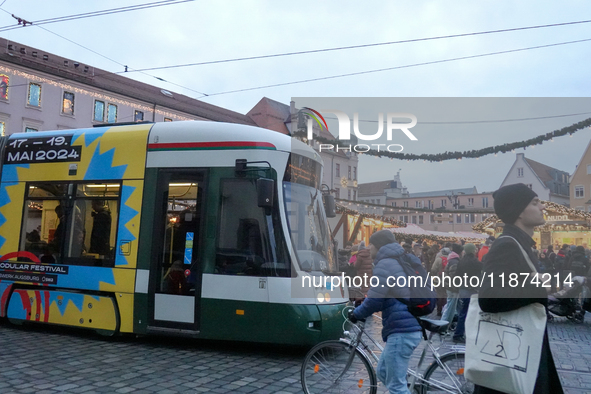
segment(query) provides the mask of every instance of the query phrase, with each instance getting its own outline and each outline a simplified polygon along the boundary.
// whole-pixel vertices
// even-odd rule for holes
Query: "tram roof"
[[[322,159],[318,153],[306,144],[289,136],[267,129],[246,125],[230,123],[199,121],[181,121],[177,122],[164,122],[154,124],[150,132],[149,143],[155,143],[157,138],[157,143],[185,143],[208,142],[224,142],[224,141],[265,143],[271,145],[273,149],[280,151],[291,152],[322,162]]]

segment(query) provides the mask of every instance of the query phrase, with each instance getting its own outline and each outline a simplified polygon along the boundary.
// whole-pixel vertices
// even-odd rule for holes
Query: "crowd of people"
[[[538,249],[532,237],[536,226],[544,224],[543,212],[545,208],[535,193],[524,184],[505,186],[495,193],[495,211],[504,224],[503,234],[497,239],[491,236],[483,243],[447,242],[418,242],[408,239],[397,241],[393,233],[387,230],[378,231],[371,236],[367,247],[364,242],[354,245],[349,244],[340,254],[340,268],[350,276],[376,275],[379,283],[384,283],[386,275],[395,276],[402,275],[400,268],[404,260],[419,261],[432,277],[484,277],[477,287],[463,280],[460,287],[454,287],[453,283],[437,289],[437,306],[433,313],[441,319],[453,323],[453,342],[465,344],[466,320],[472,295],[478,294],[478,303],[482,311],[489,313],[499,313],[515,310],[536,303],[548,306],[548,294],[559,290],[566,275],[585,277],[591,283],[590,251],[586,245],[574,245],[550,246]],[[354,321],[365,318],[377,311],[382,311],[383,335],[386,347],[378,366],[378,376],[391,393],[406,393],[406,371],[410,357],[420,339],[417,333],[420,329],[415,319],[397,298],[408,296],[404,289],[397,289],[402,292],[394,298],[384,293],[383,286],[363,288],[361,298],[356,297],[356,309],[349,314],[349,319]],[[542,345],[542,353],[534,393],[563,393],[549,347],[546,333]],[[536,272],[552,274],[551,286],[544,287],[529,285],[510,289],[493,286],[493,275],[527,272],[532,272],[527,261],[532,261]],[[475,393],[500,393],[483,385],[476,385]]]

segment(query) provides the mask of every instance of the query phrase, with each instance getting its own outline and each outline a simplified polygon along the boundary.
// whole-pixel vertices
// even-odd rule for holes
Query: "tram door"
[[[152,257],[157,259],[153,285],[154,291],[153,307],[154,305],[153,324],[159,326],[192,330],[198,330],[200,297],[201,291],[201,243],[205,172],[181,170],[162,170],[159,176],[158,188],[160,193],[157,205],[162,208],[156,210],[154,242],[158,242],[158,255]]]

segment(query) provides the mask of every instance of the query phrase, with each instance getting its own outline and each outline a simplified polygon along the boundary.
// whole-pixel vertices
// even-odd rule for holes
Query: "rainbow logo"
[[[304,114],[315,120],[318,124],[321,129],[326,128],[327,132],[328,131],[328,127],[326,122],[323,116],[317,111],[308,107],[303,107],[299,112]],[[318,118],[318,116],[322,120],[322,124]],[[311,130],[308,130],[309,135]],[[324,128],[323,126],[324,123]]]

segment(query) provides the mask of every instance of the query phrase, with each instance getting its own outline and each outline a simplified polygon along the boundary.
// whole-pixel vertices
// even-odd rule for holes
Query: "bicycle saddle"
[[[423,327],[424,328],[429,331],[432,332],[441,334],[447,331],[449,325],[449,321],[439,320],[435,320],[423,318],[419,318],[420,322]]]

